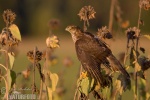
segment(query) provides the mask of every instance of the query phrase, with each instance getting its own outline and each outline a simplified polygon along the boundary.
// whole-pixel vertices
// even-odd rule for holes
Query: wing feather
[[[103,77],[100,70],[100,63],[99,63],[95,60],[93,56],[91,56],[85,49],[84,51],[83,44],[85,46],[86,45],[84,40],[84,42],[81,40],[80,42],[79,40],[75,43],[76,51],[78,58],[80,61],[85,71],[87,71],[90,75],[92,77],[96,80],[95,81],[99,82],[100,85],[103,86],[103,80],[104,82]]]

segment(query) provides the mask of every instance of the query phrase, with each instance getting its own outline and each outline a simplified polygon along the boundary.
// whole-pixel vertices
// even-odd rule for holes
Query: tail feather
[[[116,58],[116,57],[111,54],[111,55],[108,56],[107,59],[109,62],[111,66],[114,71],[119,71],[128,78],[130,78],[129,74],[128,73],[125,69],[124,67],[123,69],[123,67],[120,63]]]

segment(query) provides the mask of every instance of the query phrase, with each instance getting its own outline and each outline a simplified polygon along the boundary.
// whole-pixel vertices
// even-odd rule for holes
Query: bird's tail
[[[120,63],[116,58],[116,57],[111,54],[111,55],[108,56],[107,59],[109,61],[110,65],[114,71],[119,71],[128,78],[130,78],[130,77],[128,73],[125,69],[124,67],[123,69],[123,67]]]

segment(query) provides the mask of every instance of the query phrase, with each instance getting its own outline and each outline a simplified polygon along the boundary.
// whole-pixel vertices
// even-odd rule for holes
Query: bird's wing
[[[85,41],[81,40],[79,40],[75,43],[76,51],[78,58],[80,61],[85,71],[87,71],[91,76],[92,77],[96,80],[95,81],[99,82],[102,87],[103,85],[103,77],[100,71],[100,64],[96,61],[94,57],[87,52],[87,50],[85,50],[85,45],[87,45]]]
[[[113,54],[110,54],[107,58],[107,59],[109,62],[111,66],[114,71],[119,71],[125,76],[128,78],[130,78],[130,76],[126,70],[125,71],[125,67],[124,69],[123,67]]]

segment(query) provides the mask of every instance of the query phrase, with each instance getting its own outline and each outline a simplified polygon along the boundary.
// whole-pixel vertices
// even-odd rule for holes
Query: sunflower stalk
[[[35,63],[36,55],[37,47],[35,47],[33,53],[33,58],[34,56],[33,61],[33,77],[32,90],[32,96],[35,92],[35,88],[36,90],[35,83],[35,73],[36,61]]]
[[[134,100],[138,100],[138,75],[136,70],[136,66],[135,69],[134,75],[135,79],[135,93]],[[135,48],[136,52],[136,55],[138,51],[139,40],[140,38],[140,32],[138,32],[136,42]],[[141,8],[143,7],[139,6],[139,13],[137,26],[138,30],[140,26],[139,20],[140,22],[141,17],[141,13],[142,9]],[[138,56],[137,54],[136,57],[136,62],[138,60]]]
[[[110,12],[109,19],[109,31],[112,32],[113,20],[114,16],[113,18],[114,14],[114,9],[116,1],[117,0],[111,0]]]

